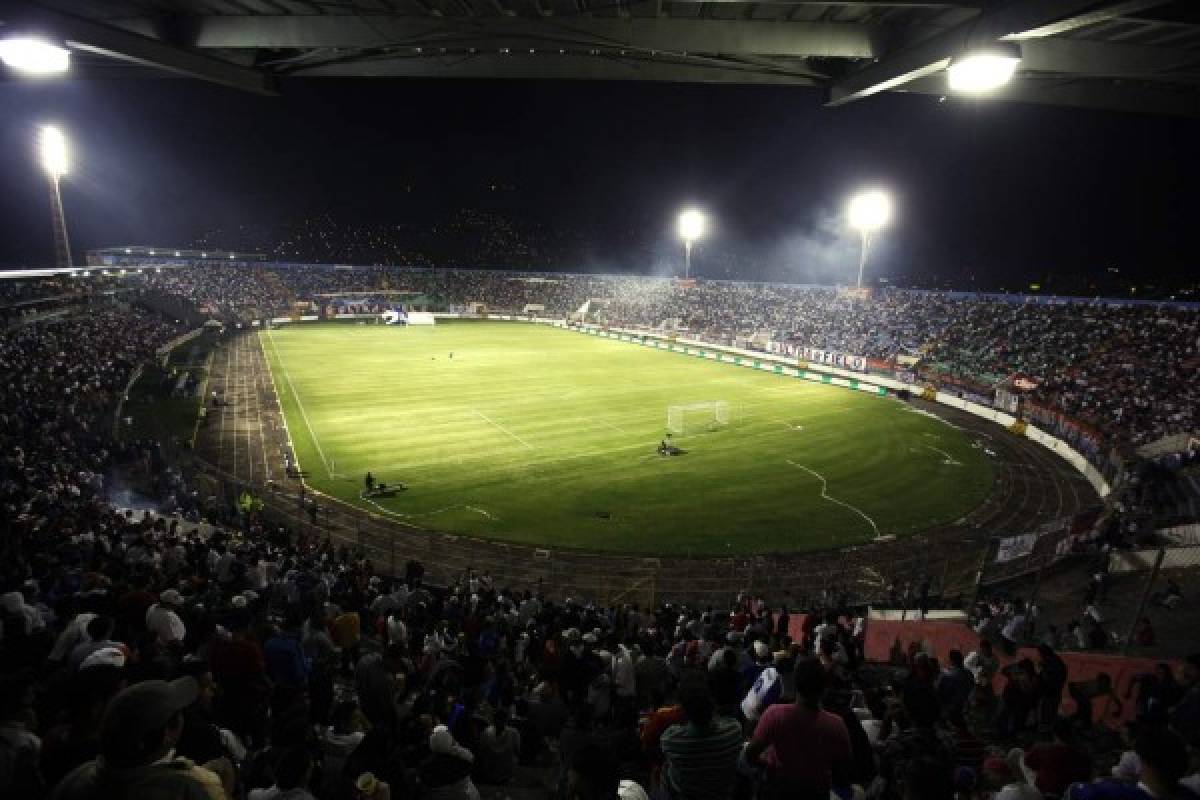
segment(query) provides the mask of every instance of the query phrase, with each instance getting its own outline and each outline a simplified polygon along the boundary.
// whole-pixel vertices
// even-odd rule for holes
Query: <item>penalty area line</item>
[[[360,498],[382,513],[405,520],[436,515],[461,509],[483,516],[490,520],[497,520],[498,517],[485,509],[475,506],[464,504],[458,504],[427,512],[407,514],[390,510],[384,507],[370,498]]]
[[[477,409],[472,408],[472,412],[490,424],[520,443],[527,448],[532,450],[536,448],[524,439],[507,428],[501,425],[493,420],[485,414]]]
[[[873,519],[855,506],[833,497],[827,493],[827,481],[824,476],[808,467],[788,459],[787,463],[807,472],[820,480],[822,487],[821,494],[822,498],[844,507],[860,516],[871,526],[875,533],[877,539],[881,537],[878,527]]]
[[[945,457],[944,465],[961,466],[961,463],[957,461],[946,451],[930,445],[922,445],[927,449],[940,454]]]

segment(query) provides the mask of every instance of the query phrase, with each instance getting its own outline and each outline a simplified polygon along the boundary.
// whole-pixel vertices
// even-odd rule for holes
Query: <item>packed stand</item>
[[[1200,741],[1200,656],[1139,679],[1126,753],[1105,763],[1096,755],[1095,713],[1120,700],[1106,676],[1071,683],[1064,661],[1047,645],[1033,658],[1003,659],[985,638],[971,654],[951,651],[945,664],[897,641],[890,666],[866,664],[859,609],[833,607],[802,615],[742,596],[727,609],[604,607],[510,591],[469,570],[450,588],[424,587],[420,563],[408,562],[403,578],[380,577],[359,555],[316,538],[262,525],[253,516],[225,529],[98,508],[69,527],[20,536],[21,556],[5,564],[0,737],[0,790],[5,797],[36,798],[418,798],[475,800],[520,791],[572,800],[799,798],[1132,798],[1196,798],[1199,778],[1190,762]]]
[[[1103,439],[1087,431],[1099,431],[1112,440],[1142,444],[1175,432],[1200,431],[1200,312],[1145,305],[1123,307],[1095,304],[1024,304],[927,292],[883,291],[864,301],[826,288],[704,281],[690,287],[655,278],[374,267],[343,269],[320,266],[234,267],[207,266],[183,270],[167,270],[145,276],[149,285],[214,310],[255,308],[266,313],[283,313],[293,299],[325,306],[321,295],[388,290],[434,310],[464,310],[472,303],[483,303],[492,311],[522,312],[527,305],[544,305],[547,315],[570,315],[592,299],[594,319],[612,324],[681,330],[694,337],[726,345],[756,336],[780,343],[813,347],[872,359],[893,366],[898,356],[920,359],[920,376],[986,401],[995,386],[1009,386],[1018,375],[1036,386],[1027,391],[1031,419],[1093,456],[1100,452]]]

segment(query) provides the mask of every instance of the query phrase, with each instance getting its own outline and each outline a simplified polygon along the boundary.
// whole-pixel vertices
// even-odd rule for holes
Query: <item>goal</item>
[[[667,410],[667,431],[672,434],[680,435],[701,430],[712,430],[729,424],[729,407],[726,401],[710,401],[681,405],[670,405]]]

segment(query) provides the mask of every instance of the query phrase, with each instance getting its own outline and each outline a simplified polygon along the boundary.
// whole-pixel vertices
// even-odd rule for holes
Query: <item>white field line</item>
[[[224,468],[221,457],[224,455],[228,413],[229,409],[228,378],[231,367],[231,361],[230,348],[233,343],[229,343],[224,349],[226,356],[226,365],[223,373],[221,416],[221,429],[218,443],[217,464],[219,468]]]
[[[488,473],[525,468],[534,468],[561,462],[609,455],[630,450],[646,448],[650,459],[661,458],[652,450],[660,442],[657,438],[652,441],[642,442],[604,449],[573,452],[566,455],[525,461],[518,464],[506,463],[484,471]],[[492,454],[475,450],[466,455],[459,454],[419,461],[407,462],[391,462],[378,465],[378,470],[401,471],[426,468],[467,461],[479,461],[489,458]],[[739,431],[739,436],[744,440],[779,435],[773,424],[789,425],[787,418],[763,417],[763,430],[755,431]],[[819,430],[815,436],[821,437]],[[476,474],[480,471],[476,466]],[[585,421],[589,418],[579,418]],[[645,458],[638,460],[650,460]]]
[[[246,388],[247,380],[245,371],[242,367],[242,352],[244,348],[244,335],[239,335],[236,341],[235,354],[235,368],[237,372],[239,400],[238,409],[244,409],[248,414],[249,408],[249,400]],[[248,483],[253,483],[253,452],[248,420],[244,425],[246,438],[247,478]],[[232,472],[236,477],[237,471],[236,454]],[[235,430],[234,435],[236,444],[237,431]]]
[[[850,504],[831,496],[827,492],[827,481],[821,474],[807,467],[789,459],[787,463],[807,472],[820,480],[822,485],[821,496],[825,499],[842,506],[862,517],[873,529],[877,539],[881,535],[875,522],[872,518],[856,507]]]
[[[264,345],[262,344],[261,333],[259,333],[259,347],[267,373],[270,379],[272,392],[277,404],[279,411],[279,419],[285,434],[285,438],[284,447],[291,451],[292,461],[298,471],[300,466],[296,457],[287,425],[287,421],[282,409],[281,396],[275,383],[274,372],[270,364],[266,354]]]
[[[473,413],[480,417],[493,426],[500,430],[526,447],[531,450],[536,448],[524,439],[507,428],[493,420],[485,414],[477,409],[472,409]]]
[[[624,434],[627,432],[624,429],[602,418],[597,417],[595,420],[604,426],[609,428],[619,433]]]
[[[935,420],[947,426],[964,432],[971,433],[972,431],[956,424],[932,412],[906,405],[902,407],[906,413],[918,414]]]
[[[499,519],[495,515],[484,509],[472,505],[458,504],[427,512],[417,513],[405,513],[389,510],[370,498],[361,498],[384,514],[403,519],[411,519],[436,515],[456,510],[460,508],[483,516],[491,520]]]
[[[312,440],[324,464],[329,478],[333,479],[333,473],[329,463],[314,432],[304,406],[298,394],[295,389],[284,361],[280,355],[274,340],[273,331],[268,328],[268,334],[278,362],[303,418]]]
[[[607,449],[577,452],[551,458],[541,458],[514,464],[506,463],[487,470],[474,469],[475,474],[499,472],[516,469],[533,468],[561,462],[603,456],[625,451],[644,448],[649,452],[658,444],[658,440],[651,442],[643,442]],[[417,462],[383,464],[378,469],[395,472],[413,469],[419,469],[466,461],[476,461],[488,458],[491,454],[481,453],[477,455],[457,455]],[[658,457],[656,453],[651,452],[651,456]]]
[[[258,346],[257,355],[262,358],[262,366],[260,370],[256,370],[253,382],[253,389],[256,401],[256,414],[258,422],[259,436],[264,462],[263,467],[267,481],[270,482],[272,478],[271,465],[266,440],[266,433],[263,412],[263,397],[266,392],[266,382],[262,378],[261,371],[266,370],[269,374],[269,369],[256,332],[246,336],[254,336]],[[254,348],[249,346],[251,362],[255,359]]]
[[[208,355],[204,366],[205,372],[203,384],[200,390],[201,404],[202,408],[206,409],[205,414],[207,418],[208,410],[208,388],[215,351],[210,351]],[[194,424],[191,439],[191,445],[194,449],[200,423],[200,415],[198,414]]]
[[[921,445],[927,449],[938,453],[944,456],[946,465],[950,465],[961,466],[961,463],[954,459],[949,453],[942,449],[925,444]]]

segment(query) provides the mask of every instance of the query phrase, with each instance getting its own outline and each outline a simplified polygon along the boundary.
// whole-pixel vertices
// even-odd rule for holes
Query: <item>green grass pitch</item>
[[[538,325],[498,322],[459,322],[424,328],[337,324],[289,327],[260,333],[298,460],[315,489],[418,526],[540,546],[658,554],[718,554],[814,550],[864,543],[880,533],[902,535],[958,518],[984,500],[992,487],[992,464],[962,431],[893,399]],[[668,405],[727,401],[731,418],[727,427],[674,437],[685,455],[661,458],[654,450],[665,432]],[[368,504],[358,498],[367,469],[383,482],[408,484],[399,495]]]

